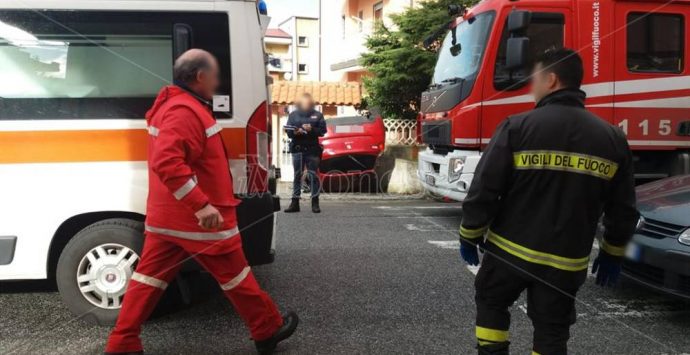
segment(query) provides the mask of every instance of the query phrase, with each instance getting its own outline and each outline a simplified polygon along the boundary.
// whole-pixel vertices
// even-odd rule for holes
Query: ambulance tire
[[[56,276],[56,281],[60,295],[70,311],[87,322],[102,325],[113,325],[119,313],[119,308],[104,308],[96,305],[91,301],[87,300],[87,296],[81,292],[77,278],[78,273],[83,273],[80,269],[83,265],[83,260],[89,252],[100,246],[122,246],[130,249],[140,257],[143,244],[143,223],[135,220],[115,218],[97,222],[81,230],[67,244],[61,254],[57,265]]]

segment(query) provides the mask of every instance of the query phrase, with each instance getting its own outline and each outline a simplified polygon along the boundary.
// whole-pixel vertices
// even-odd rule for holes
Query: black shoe
[[[288,208],[283,211],[286,213],[290,213],[299,212],[300,210],[299,202],[299,198],[292,198],[291,202]]]
[[[478,346],[478,355],[509,355],[509,342],[500,342],[502,343],[497,343]]]
[[[313,197],[312,200],[312,212],[315,213],[320,213],[321,211],[319,204],[319,198],[317,197]]]
[[[290,311],[285,315],[283,317],[283,325],[271,338],[260,341],[255,341],[255,345],[257,350],[260,355],[269,355],[273,353],[278,343],[288,338],[293,334],[297,327],[299,322],[299,318],[295,312]]]

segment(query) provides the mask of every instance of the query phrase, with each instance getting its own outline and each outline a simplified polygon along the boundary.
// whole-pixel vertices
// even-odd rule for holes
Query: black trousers
[[[307,171],[310,189],[312,198],[319,196],[321,187],[318,171],[321,158],[321,154],[320,150],[313,149],[311,150],[292,152],[292,156],[294,173],[292,198],[300,198],[302,187],[302,179],[305,167]]]
[[[523,291],[527,290],[527,313],[533,324],[534,329],[533,342],[533,352],[542,355],[558,355],[567,354],[567,342],[569,338],[569,328],[576,321],[575,302],[574,298],[578,288],[559,291],[528,275],[521,272],[492,255],[486,254],[483,259],[480,269],[475,280],[475,299],[477,308],[476,331],[480,349],[480,353],[507,354],[510,319],[509,309],[519,297]],[[482,351],[482,349],[505,349],[505,351]]]

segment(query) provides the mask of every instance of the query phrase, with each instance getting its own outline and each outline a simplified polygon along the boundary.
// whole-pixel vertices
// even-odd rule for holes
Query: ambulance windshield
[[[454,37],[453,31],[449,31],[444,40],[441,48],[439,54],[433,77],[433,84],[440,85],[448,83],[453,83],[463,79],[467,79],[472,76],[478,71],[486,46],[487,41],[494,18],[494,12],[485,12],[462,22],[457,26]],[[453,39],[455,36],[455,44]]]

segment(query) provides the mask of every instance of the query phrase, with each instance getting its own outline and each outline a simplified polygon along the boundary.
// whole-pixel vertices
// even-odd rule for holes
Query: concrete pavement
[[[369,354],[375,353],[470,354],[474,352],[474,318],[473,287],[474,271],[458,261],[456,232],[461,214],[460,205],[418,201],[323,201],[320,216],[307,211],[295,215],[278,214],[277,255],[276,263],[254,268],[260,282],[282,307],[299,312],[302,322],[297,333],[280,348],[284,354]],[[573,328],[570,348],[572,354],[673,354],[690,353],[690,304],[656,294],[626,282],[614,290],[597,288],[590,277],[579,295],[578,322]],[[109,329],[90,325],[74,319],[55,292],[34,284],[0,285],[0,350],[1,354],[37,354],[58,353],[97,354],[101,352]],[[176,311],[164,310],[145,325],[143,337],[148,354],[249,354],[254,351],[248,335],[237,316],[208,277],[194,279],[195,304]],[[512,309],[511,340],[514,354],[529,354],[531,345],[531,327],[521,298]]]

